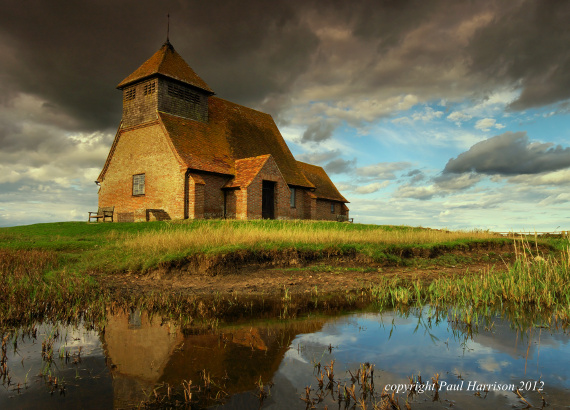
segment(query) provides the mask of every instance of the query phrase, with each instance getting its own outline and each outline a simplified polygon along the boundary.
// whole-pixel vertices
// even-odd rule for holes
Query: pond
[[[567,322],[552,319],[526,321],[511,313],[486,314],[485,318],[456,313],[453,309],[424,308],[401,311],[365,312],[333,316],[313,316],[290,321],[264,321],[218,326],[215,330],[181,325],[175,321],[136,310],[106,315],[105,322],[96,326],[80,322],[76,324],[43,323],[4,333],[2,345],[0,408],[104,408],[161,407],[246,409],[365,408],[407,408],[439,408],[476,409],[486,406],[490,408],[561,407],[570,403],[570,349]],[[529,318],[538,317],[538,312],[527,312]]]

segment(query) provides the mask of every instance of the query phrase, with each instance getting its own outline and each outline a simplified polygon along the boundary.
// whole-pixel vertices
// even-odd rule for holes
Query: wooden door
[[[275,219],[275,208],[274,204],[275,196],[275,182],[271,181],[267,181],[263,180],[262,183],[262,219]]]

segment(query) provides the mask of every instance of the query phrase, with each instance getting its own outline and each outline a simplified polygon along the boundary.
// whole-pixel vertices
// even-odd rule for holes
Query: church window
[[[295,208],[296,206],[296,189],[293,187],[290,188],[291,193],[290,200],[290,204],[291,208]]]
[[[331,203],[331,213],[335,213],[335,204],[333,203]]]
[[[196,104],[200,104],[200,96],[196,93],[185,87],[176,84],[168,83],[168,94],[176,98],[182,99],[182,100]]]
[[[133,175],[133,187],[132,192],[133,196],[140,196],[145,195],[145,174],[136,174],[138,175]]]
[[[144,95],[149,95],[154,93],[156,89],[156,82],[154,81],[153,81],[146,83],[144,86]]]
[[[126,90],[125,89],[124,95],[124,99],[125,101],[129,101],[135,99],[136,95],[136,89],[137,88],[133,87]]]

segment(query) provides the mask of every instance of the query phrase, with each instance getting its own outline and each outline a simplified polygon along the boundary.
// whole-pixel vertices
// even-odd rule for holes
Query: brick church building
[[[115,221],[145,221],[157,219],[176,219],[199,218],[347,220],[349,211],[344,198],[321,167],[295,160],[271,116],[267,114],[215,97],[213,91],[188,65],[167,41],[155,54],[116,87],[123,92],[123,113],[121,122],[104,166],[96,182],[99,186],[99,207],[114,207]]]

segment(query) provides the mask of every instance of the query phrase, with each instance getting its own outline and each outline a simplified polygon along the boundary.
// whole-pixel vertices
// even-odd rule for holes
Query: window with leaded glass
[[[145,193],[145,174],[136,174],[138,175],[133,175],[133,196],[137,196],[144,195]]]
[[[290,199],[290,204],[291,208],[295,208],[296,206],[296,189],[292,187],[290,189],[291,194]]]

